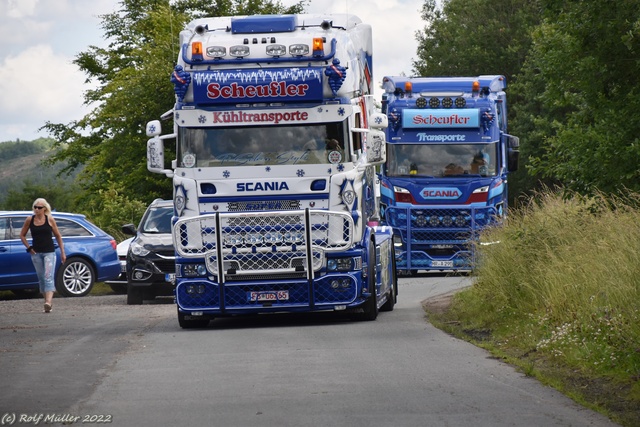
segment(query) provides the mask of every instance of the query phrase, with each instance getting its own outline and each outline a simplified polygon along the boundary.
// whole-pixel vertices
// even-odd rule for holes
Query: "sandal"
[[[51,304],[47,303],[45,303],[44,306],[44,312],[47,313],[51,312],[52,308]]]

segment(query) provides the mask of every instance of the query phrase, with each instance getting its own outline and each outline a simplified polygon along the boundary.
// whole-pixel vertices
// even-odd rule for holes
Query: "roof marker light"
[[[480,84],[479,81],[474,81],[472,85],[472,91],[475,92],[479,92],[480,88]]]
[[[203,53],[202,42],[194,42],[192,43],[191,56],[193,61],[201,61],[205,58],[203,58]]]
[[[313,38],[313,56],[324,56],[324,42],[323,38]]]
[[[410,82],[405,82],[404,89],[406,93],[411,94],[412,90],[412,83]]]

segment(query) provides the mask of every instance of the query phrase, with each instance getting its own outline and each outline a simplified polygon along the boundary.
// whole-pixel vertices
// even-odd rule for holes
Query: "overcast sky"
[[[77,54],[86,50],[89,45],[106,46],[98,15],[118,11],[119,0],[0,0],[0,142],[19,139],[30,140],[49,135],[38,131],[47,121],[66,124],[71,121],[81,119],[92,108],[83,104],[83,94],[89,87],[84,83],[86,78],[72,62]],[[325,12],[354,14],[373,27],[373,48],[374,78],[377,87],[384,75],[411,74],[412,62],[416,57],[417,44],[414,33],[425,25],[420,18],[420,8],[425,0],[311,0],[311,5],[306,9],[310,13]],[[286,5],[293,4],[292,0],[281,0]],[[381,97],[381,90],[376,90],[376,98]]]

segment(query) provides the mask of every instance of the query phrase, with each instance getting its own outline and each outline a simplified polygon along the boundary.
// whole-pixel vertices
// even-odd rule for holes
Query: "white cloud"
[[[30,16],[34,14],[38,0],[7,0],[5,5],[0,12],[5,13],[8,17],[13,18],[21,18],[25,16]]]
[[[89,110],[83,103],[83,93],[91,87],[84,85],[85,77],[72,62],[77,54],[88,49],[89,45],[104,45],[99,15],[119,10],[118,0],[0,0],[0,142],[17,139],[29,140],[48,135],[36,131],[48,121],[65,123],[82,118]]]
[[[31,135],[47,121],[58,122],[66,122],[79,117],[82,111],[84,84],[85,77],[71,62],[72,58],[56,55],[49,45],[37,45],[28,48],[18,55],[5,58],[0,67],[0,115],[3,125],[2,140],[19,138],[24,139],[23,134]]]

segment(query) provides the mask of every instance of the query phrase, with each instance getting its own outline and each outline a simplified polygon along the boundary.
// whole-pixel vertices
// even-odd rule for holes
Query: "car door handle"
[[[6,247],[0,246],[0,252],[8,252],[8,249]]]

